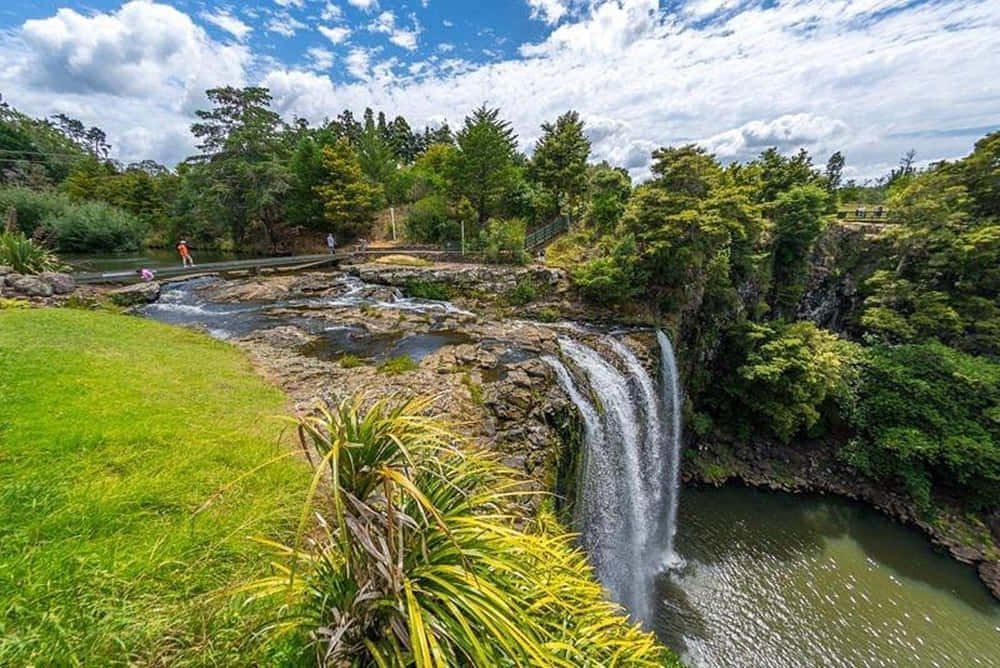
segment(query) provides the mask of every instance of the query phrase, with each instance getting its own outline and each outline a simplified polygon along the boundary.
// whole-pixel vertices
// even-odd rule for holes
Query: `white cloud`
[[[307,50],[306,55],[311,60],[311,68],[322,71],[327,71],[332,67],[335,57],[334,53],[326,49],[318,47],[312,47]]]
[[[776,147],[786,152],[809,146],[829,146],[834,141],[839,141],[847,135],[848,127],[843,121],[820,115],[801,113],[782,116],[767,122],[758,120],[750,121],[737,128],[714,135],[698,142],[722,158],[748,159],[769,147]]]
[[[222,11],[218,11],[213,13],[202,12],[201,16],[203,19],[229,33],[239,40],[244,40],[249,33],[252,32],[252,27],[227,12]]]
[[[368,12],[372,11],[378,8],[379,6],[378,0],[347,0],[349,4],[363,11]]]
[[[285,8],[290,7],[302,8],[304,5],[304,0],[274,0],[276,4],[280,6]]]
[[[293,37],[297,32],[308,27],[305,23],[296,19],[286,12],[281,12],[274,15],[268,23],[267,28],[268,32],[279,34],[287,38]]]
[[[356,47],[349,52],[345,59],[348,72],[358,79],[366,79],[370,76],[371,64],[371,57],[369,53],[366,49],[360,47]]]
[[[343,12],[340,7],[327,0],[322,11],[321,10],[320,18],[324,21],[339,21],[343,19]]]
[[[345,41],[351,34],[351,30],[345,27],[339,26],[334,27],[318,26],[317,30],[333,44],[339,44]]]
[[[415,16],[411,15],[412,27],[408,29],[399,26],[394,12],[386,10],[380,13],[369,26],[370,31],[387,35],[390,42],[411,51],[416,49],[419,37],[422,31],[421,27]]]
[[[531,18],[538,19],[544,21],[549,24],[554,25],[558,23],[568,12],[568,3],[564,0],[526,0],[531,10]]]

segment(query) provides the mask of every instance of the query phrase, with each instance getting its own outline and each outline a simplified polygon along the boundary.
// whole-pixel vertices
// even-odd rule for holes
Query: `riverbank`
[[[265,611],[231,604],[226,589],[267,573],[268,551],[248,540],[252,535],[289,536],[310,474],[295,458],[274,459],[285,451],[279,417],[287,408],[284,394],[260,379],[240,351],[195,332],[107,312],[50,308],[0,310],[0,585],[0,609],[5,610],[0,635],[0,665],[62,664],[245,665],[250,657],[246,641],[266,618]],[[242,475],[262,465],[260,472],[241,480]]]
[[[746,440],[739,439],[706,441],[691,445],[685,455],[682,472],[686,484],[720,486],[736,481],[756,488],[795,493],[812,493],[834,495],[863,502],[897,521],[916,527],[926,535],[934,545],[944,550],[957,561],[974,566],[981,580],[996,598],[1000,599],[1000,517],[982,518],[960,509],[946,500],[938,500],[935,517],[930,518],[907,497],[861,476],[832,456],[837,450],[836,444],[822,441],[801,442],[785,446],[768,439],[752,437]]]

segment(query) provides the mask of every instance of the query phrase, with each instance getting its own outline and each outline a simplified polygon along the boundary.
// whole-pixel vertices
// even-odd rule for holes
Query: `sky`
[[[573,108],[584,118],[593,158],[628,168],[636,179],[646,177],[653,148],[697,142],[726,162],[748,160],[771,145],[790,153],[806,147],[820,165],[837,149],[847,157],[846,177],[862,180],[883,175],[912,147],[920,164],[967,155],[976,139],[1000,126],[1000,1],[996,0],[259,0],[248,2],[200,0],[5,0],[0,5],[0,95],[19,110],[39,117],[64,113],[106,130],[116,158],[126,162],[150,158],[171,166],[196,151],[189,130],[195,110],[206,107],[205,89],[225,85],[268,86],[276,108],[285,118],[303,117],[316,124],[348,107],[359,116],[366,106],[405,116],[415,128],[447,122],[454,128],[478,105],[498,106],[517,132],[522,150],[530,153],[544,123]]]

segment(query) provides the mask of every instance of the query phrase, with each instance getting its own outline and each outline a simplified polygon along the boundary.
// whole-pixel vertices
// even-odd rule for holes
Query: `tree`
[[[799,185],[823,185],[823,177],[814,169],[811,158],[807,151],[803,149],[793,156],[788,157],[784,156],[775,148],[768,148],[754,161],[749,165],[759,167],[759,180],[756,201],[760,203],[774,202],[779,194]]]
[[[606,161],[589,169],[588,186],[589,199],[585,216],[586,223],[605,233],[610,232],[620,219],[624,212],[632,191],[631,179],[627,170],[620,168],[612,168]]]
[[[587,160],[590,152],[590,143],[583,133],[583,124],[577,112],[569,111],[558,118],[554,124],[546,123],[542,125],[543,135],[536,145],[529,172],[530,176],[553,195],[557,215],[575,210],[586,187]]]
[[[825,173],[826,187],[828,191],[832,193],[837,191],[841,184],[842,180],[842,174],[845,163],[845,159],[841,152],[837,150],[828,160]]]
[[[476,210],[479,223],[484,225],[497,208],[498,204],[514,180],[514,157],[516,146],[516,137],[508,122],[499,119],[499,109],[488,109],[485,105],[475,110],[466,120],[463,127],[456,137],[459,150],[454,163],[454,175],[453,182],[460,194],[468,198]]]
[[[808,269],[808,256],[823,226],[823,215],[829,201],[829,193],[814,185],[798,185],[780,194],[772,207],[772,221],[774,225],[773,260],[773,302],[779,314],[794,309],[805,289],[805,275]]]
[[[224,87],[207,90],[206,94],[214,108],[207,110],[199,110],[194,113],[201,121],[192,125],[191,132],[202,142],[197,146],[203,153],[194,159],[200,161],[216,161],[234,157],[245,159],[261,158],[273,151],[276,138],[283,126],[280,116],[269,108],[272,98],[267,88],[253,87],[242,88]]]
[[[389,130],[390,138],[389,142],[393,149],[398,160],[404,164],[410,164],[415,160],[419,150],[417,140],[405,118],[398,116],[392,123]]]
[[[326,181],[315,188],[323,200],[325,220],[336,233],[346,236],[354,236],[368,228],[373,221],[379,193],[378,188],[367,181],[362,172],[356,153],[346,138],[341,138],[334,146],[322,148],[322,160],[327,173]]]

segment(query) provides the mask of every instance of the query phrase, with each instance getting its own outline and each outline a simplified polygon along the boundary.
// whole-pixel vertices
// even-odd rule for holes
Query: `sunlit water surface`
[[[677,548],[687,564],[679,571],[661,577],[657,584],[657,632],[668,645],[680,651],[690,665],[775,667],[824,666],[1000,666],[1000,604],[990,595],[972,570],[935,551],[921,534],[860,505],[838,500],[764,492],[742,488],[685,491],[681,502]]]

